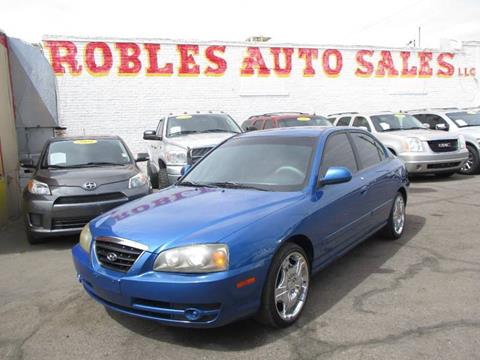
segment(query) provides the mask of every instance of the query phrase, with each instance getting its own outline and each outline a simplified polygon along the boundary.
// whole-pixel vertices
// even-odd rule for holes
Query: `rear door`
[[[362,132],[351,132],[350,134],[357,157],[359,166],[359,170],[358,174],[364,183],[362,187],[362,204],[370,215],[366,217],[362,226],[362,231],[368,232],[379,226],[389,215],[393,198],[395,194],[395,189],[394,170],[389,167],[389,159],[384,147],[373,137]]]

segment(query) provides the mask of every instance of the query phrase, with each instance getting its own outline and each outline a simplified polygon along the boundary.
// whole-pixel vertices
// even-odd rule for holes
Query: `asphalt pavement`
[[[197,330],[167,327],[154,322],[138,319],[108,311],[88,297],[76,279],[70,252],[77,238],[59,238],[40,245],[32,246],[28,244],[20,221],[13,221],[0,230],[0,359],[116,359],[349,359],[480,359],[480,176],[470,177],[456,175],[450,179],[419,178],[412,182],[407,209],[407,227],[403,238],[397,241],[387,241],[374,236],[318,274],[313,280],[309,299],[302,317],[294,326],[284,330],[274,330],[260,325],[252,320],[245,320],[219,329]]]

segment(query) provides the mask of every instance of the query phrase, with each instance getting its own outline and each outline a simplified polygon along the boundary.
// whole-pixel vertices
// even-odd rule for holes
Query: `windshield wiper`
[[[239,133],[237,132],[232,130],[218,129],[210,129],[208,130],[201,131],[201,133],[220,132],[235,133]]]
[[[383,132],[387,132],[394,131],[405,130],[401,128],[390,128],[388,129],[383,130]]]
[[[175,136],[191,134],[195,133],[199,133],[199,131],[193,130],[185,130],[183,131],[172,133],[169,134],[170,137],[175,137]]]
[[[266,189],[251,185],[238,183],[234,182],[215,182],[213,183],[208,183],[208,185],[212,185],[212,186],[224,188],[241,189],[252,189],[262,191],[269,191]]]
[[[108,165],[121,166],[126,165],[122,163],[110,162],[87,162],[89,163],[77,164],[68,166],[68,168],[87,167],[103,166]]]
[[[67,166],[55,165],[47,165],[46,168],[49,169],[64,169],[68,168]]]

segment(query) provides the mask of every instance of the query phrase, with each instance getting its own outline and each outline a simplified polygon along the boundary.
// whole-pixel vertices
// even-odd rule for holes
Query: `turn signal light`
[[[253,284],[255,281],[256,283],[256,279],[255,277],[251,277],[249,278],[248,278],[239,282],[237,282],[236,287],[239,288]]]

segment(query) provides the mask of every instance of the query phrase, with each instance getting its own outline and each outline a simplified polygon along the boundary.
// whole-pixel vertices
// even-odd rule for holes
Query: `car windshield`
[[[298,116],[290,118],[282,119],[278,120],[278,127],[286,127],[309,126],[332,126],[332,124],[325,118],[321,116],[307,116],[301,115],[303,116]]]
[[[253,137],[233,138],[215,150],[195,166],[182,180],[179,185],[224,187],[229,188],[248,188],[269,191],[297,191],[302,189],[307,183],[310,166],[316,143],[316,138],[310,137],[282,137],[257,136]]]
[[[173,116],[168,118],[166,134],[167,137],[175,137],[185,135],[200,133],[213,133],[217,132],[236,133],[240,133],[241,131],[239,127],[232,118],[224,114],[193,114],[189,115],[185,114],[186,115]]]
[[[42,168],[64,168],[87,167],[115,165],[124,165],[132,161],[125,147],[121,141],[116,139],[79,139],[75,140],[71,140],[55,141],[50,143],[43,159]]]
[[[421,129],[425,129],[421,122],[412,116],[407,114],[383,114],[381,115],[377,115],[371,116],[371,119],[375,128],[377,132],[395,131],[404,130]]]
[[[479,126],[480,126],[480,111],[463,111],[459,112],[447,113],[446,115],[455,122],[458,127]]]

